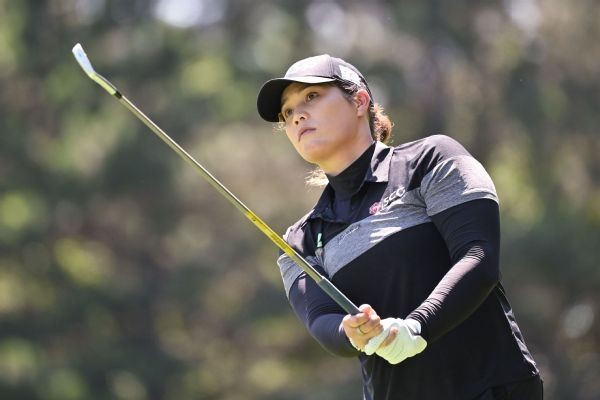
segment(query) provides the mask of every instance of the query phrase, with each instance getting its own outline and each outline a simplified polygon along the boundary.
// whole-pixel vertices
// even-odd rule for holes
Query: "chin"
[[[326,143],[315,141],[301,145],[298,150],[303,159],[310,163],[317,164],[322,160],[327,159],[327,158],[331,152],[327,147]]]
[[[306,161],[313,164],[320,164],[320,160],[321,161],[327,158],[325,152],[321,151],[302,151],[301,154],[302,158]]]

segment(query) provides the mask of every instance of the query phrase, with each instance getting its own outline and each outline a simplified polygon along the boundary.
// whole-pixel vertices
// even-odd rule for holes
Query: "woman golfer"
[[[264,120],[279,122],[297,152],[308,162],[317,165],[322,173],[312,178],[326,183],[322,195],[312,210],[288,229],[284,239],[356,304],[362,304],[359,314],[348,315],[333,301],[285,254],[278,261],[288,298],[295,312],[315,339],[328,351],[341,356],[358,357],[362,368],[364,399],[468,400],[473,399],[542,399],[542,385],[536,365],[525,343],[499,280],[499,217],[498,200],[493,183],[481,164],[453,139],[439,134],[391,148],[384,144],[391,134],[391,123],[373,99],[365,78],[354,66],[338,58],[322,55],[298,61],[289,68],[284,77],[267,81],[258,94],[258,112]]]

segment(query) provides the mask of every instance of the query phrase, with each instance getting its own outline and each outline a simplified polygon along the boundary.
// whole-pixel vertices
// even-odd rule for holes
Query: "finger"
[[[372,329],[365,323],[366,324],[362,324],[356,327],[357,334],[364,336],[368,334]]]
[[[346,315],[343,319],[342,321],[344,325],[349,327],[350,328],[356,328],[359,326],[364,324],[369,321],[370,317],[366,314],[361,312],[361,313],[353,315]]]
[[[384,328],[379,317],[375,316],[363,324],[358,327],[362,333],[370,338],[376,336],[382,332]]]
[[[391,328],[389,334],[381,345],[380,347],[385,347],[389,345],[394,341],[397,336],[398,332],[398,330],[396,327],[392,327],[394,328]]]
[[[377,315],[377,314],[373,308],[368,304],[362,304],[359,308],[360,311],[370,317],[372,315]]]
[[[352,318],[347,319],[342,321],[342,327],[347,337],[352,339],[355,343],[359,344],[360,343],[364,344],[370,338],[364,334],[364,325],[353,322]]]
[[[355,328],[356,330],[357,335],[361,336],[361,337],[366,335],[367,331],[363,330],[365,326],[364,323],[363,325],[359,325],[359,326]]]
[[[381,345],[385,339],[387,335],[387,331],[384,331],[379,334],[369,339],[365,346],[364,350],[367,355],[371,355],[374,354]]]
[[[359,306],[359,310],[362,312],[366,312],[368,310],[372,310],[372,307],[368,304],[361,304],[363,305]]]
[[[362,333],[366,334],[371,332],[375,335],[381,332],[382,328],[379,327],[381,320],[375,311],[369,304],[364,304],[359,307],[363,312],[354,316],[358,318],[353,321],[361,325],[361,329]],[[375,330],[375,332],[371,331]]]

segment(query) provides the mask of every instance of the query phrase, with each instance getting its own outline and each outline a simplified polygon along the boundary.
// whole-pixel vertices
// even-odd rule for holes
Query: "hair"
[[[384,109],[380,104],[376,103],[371,99],[369,110],[369,125],[372,138],[377,141],[387,144],[391,139],[393,124],[388,116],[385,114]],[[366,89],[366,86],[346,81],[337,81],[331,85],[340,88],[348,101],[352,102],[356,93],[361,89]],[[320,187],[327,184],[328,180],[323,170],[319,166],[307,175],[305,182],[308,187]]]
[[[372,98],[369,108],[369,125],[372,138],[383,143],[387,143],[390,141],[393,127],[393,125],[389,117],[384,113],[384,109],[380,104],[375,103]],[[339,81],[333,84],[341,89],[347,99],[351,102],[356,94],[361,88],[366,90],[366,86],[346,81]]]

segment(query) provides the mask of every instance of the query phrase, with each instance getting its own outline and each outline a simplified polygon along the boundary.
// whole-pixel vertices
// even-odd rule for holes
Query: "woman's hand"
[[[384,329],[380,318],[375,311],[370,305],[364,304],[359,307],[360,313],[353,315],[346,315],[342,321],[342,326],[346,335],[357,349],[364,351],[366,345],[370,339],[379,335]],[[392,342],[396,336],[398,330],[392,329],[384,341],[379,347],[386,346]]]
[[[381,357],[393,365],[402,362],[407,358],[412,357],[422,352],[427,347],[427,343],[424,338],[420,336],[421,328],[419,321],[409,319],[391,318],[387,318],[382,321],[382,325],[385,327],[384,332],[388,331],[397,330],[396,338],[388,345],[376,346],[377,338],[371,340],[367,345],[366,354],[374,352]],[[385,333],[380,336],[385,336]]]

